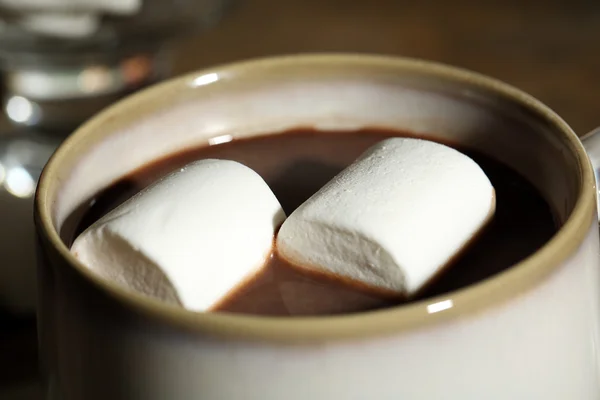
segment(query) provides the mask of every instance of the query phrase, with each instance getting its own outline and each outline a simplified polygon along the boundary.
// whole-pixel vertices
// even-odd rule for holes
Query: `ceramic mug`
[[[351,399],[506,399],[583,400],[600,399],[598,344],[600,312],[599,246],[594,171],[580,139],[559,116],[530,96],[503,83],[467,71],[415,60],[363,55],[303,55],[244,62],[193,73],[150,88],[112,106],[83,125],[55,153],[43,172],[36,197],[35,218],[39,242],[39,329],[42,365],[51,398],[66,400],[121,399],[258,399],[262,400]],[[71,255],[65,242],[93,195],[120,177],[152,160],[191,146],[280,131],[298,126],[322,129],[353,129],[372,126],[387,127],[436,136],[474,148],[516,169],[539,189],[555,212],[561,227],[557,234],[535,254],[494,277],[450,293],[403,306],[359,314],[327,317],[276,318],[189,312],[131,292],[95,276]],[[599,140],[590,135],[591,146]]]

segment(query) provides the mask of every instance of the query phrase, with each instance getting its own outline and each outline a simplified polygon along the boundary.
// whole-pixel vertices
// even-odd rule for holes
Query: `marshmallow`
[[[455,149],[430,141],[408,138],[395,138],[385,140],[373,146],[293,212],[283,224],[276,241],[279,256],[296,266],[363,284],[386,294],[410,297],[418,291],[473,239],[495,211],[495,192],[487,176],[475,162]]]
[[[262,178],[250,168],[233,161],[207,159],[195,162],[169,175],[140,192],[93,224],[76,239],[71,250],[84,264],[104,278],[114,281],[136,291],[197,311],[207,311],[233,290],[260,270],[272,253],[275,232],[286,217],[278,201]]]

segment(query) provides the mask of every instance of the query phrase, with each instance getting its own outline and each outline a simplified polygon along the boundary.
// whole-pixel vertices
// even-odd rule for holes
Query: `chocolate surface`
[[[307,273],[301,268],[291,266],[279,258],[275,252],[264,267],[233,291],[214,307],[214,311],[280,315],[333,314],[343,312],[357,312],[441,294],[485,279],[506,269],[530,255],[550,239],[557,229],[550,207],[533,185],[507,166],[479,153],[466,149],[456,148],[475,160],[487,174],[496,191],[496,213],[484,231],[415,299],[399,299],[342,281]],[[151,163],[125,177],[98,195],[79,225],[78,233],[135,193],[167,173],[197,159],[216,158],[236,160],[257,171],[268,183],[280,201],[287,215],[374,143],[391,136],[411,136],[403,132],[372,129],[350,132],[321,132],[309,129],[300,129],[280,134],[233,141],[228,143],[189,149]]]

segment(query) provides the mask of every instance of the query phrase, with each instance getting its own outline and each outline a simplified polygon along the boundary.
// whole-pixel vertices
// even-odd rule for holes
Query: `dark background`
[[[474,0],[436,1],[397,0],[255,0],[239,2],[216,28],[199,38],[190,39],[181,45],[176,68],[178,72],[192,70],[199,67],[246,58],[289,53],[330,51],[380,53],[427,59],[463,67],[501,79],[534,95],[559,113],[580,135],[600,124],[599,106],[600,96],[600,2],[589,0],[528,0],[524,1]]]

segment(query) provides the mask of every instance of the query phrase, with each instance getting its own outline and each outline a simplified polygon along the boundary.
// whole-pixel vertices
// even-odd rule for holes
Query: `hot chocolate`
[[[137,192],[171,171],[199,159],[211,158],[235,160],[253,169],[265,179],[288,215],[359,156],[363,151],[377,142],[389,137],[410,135],[404,132],[370,129],[353,132],[325,132],[308,129],[299,129],[277,135],[230,141],[216,140],[219,144],[189,149],[149,164],[122,179],[98,195],[81,221],[76,236],[103,215]],[[445,270],[413,300],[447,292],[485,279],[508,268],[533,253],[558,230],[549,205],[530,183],[509,167],[479,153],[459,148],[478,163],[493,184],[496,194],[496,213],[487,227],[453,263],[452,267]],[[392,296],[383,296],[368,288],[316,274],[309,274],[282,260],[275,250],[266,267],[259,274],[238,287],[214,307],[212,311],[278,315],[309,315],[315,313],[316,303],[320,314],[335,314],[350,309],[356,312],[399,304],[408,300]]]

